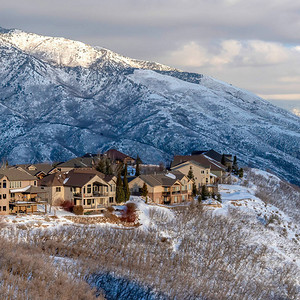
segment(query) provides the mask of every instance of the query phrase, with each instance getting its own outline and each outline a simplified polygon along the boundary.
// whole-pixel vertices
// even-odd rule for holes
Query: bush
[[[83,215],[84,209],[82,205],[77,205],[73,207],[73,212],[77,215]]]
[[[70,200],[66,200],[60,205],[62,206],[64,210],[71,212],[73,211],[74,205]]]
[[[137,219],[136,208],[137,208],[135,203],[128,203],[126,204],[126,208],[127,209],[123,210],[120,220],[123,222],[127,222],[134,223]]]

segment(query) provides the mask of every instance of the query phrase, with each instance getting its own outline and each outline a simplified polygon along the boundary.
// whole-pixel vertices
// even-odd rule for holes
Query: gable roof
[[[202,154],[200,155],[196,155],[174,156],[174,158],[171,164],[171,168],[175,167],[176,166],[185,162],[193,161],[205,168],[210,168],[211,164],[209,160]]]
[[[31,175],[35,176],[40,173],[43,172],[44,174],[48,174],[50,171],[54,169],[52,165],[51,164],[43,163],[40,163],[36,164],[21,164],[14,166],[20,168],[25,171]],[[28,169],[32,166],[36,169],[32,170]]]
[[[87,173],[75,173],[68,175],[64,183],[65,186],[81,187],[83,186],[95,177],[99,177],[95,174]]]
[[[14,168],[4,168],[0,169],[0,174],[7,177],[9,180],[10,181],[17,181],[34,180],[38,180],[34,176],[22,170],[16,169],[18,168],[12,167]]]
[[[99,160],[99,159],[98,155],[97,157],[77,157],[65,162],[61,163],[60,163],[56,166],[59,168],[63,167],[72,168],[90,168],[97,164]]]
[[[38,183],[39,186],[63,186],[64,181],[66,177],[66,174],[61,172],[57,172],[57,173],[50,174],[39,180]]]
[[[182,173],[178,171],[174,172],[172,172],[168,174],[157,174],[141,175],[138,177],[150,186],[154,187],[157,186],[171,186],[175,184],[176,182],[181,180],[185,175]]]
[[[222,154],[219,153],[212,149],[210,150],[206,152],[205,151],[205,155],[217,161],[217,162],[221,162],[222,160]],[[225,154],[225,162],[232,162],[232,160],[227,157],[226,156]]]
[[[111,149],[107,151],[104,154],[109,158],[112,160],[120,160],[122,161],[127,158],[135,159],[131,157],[130,156],[123,153],[115,149]]]

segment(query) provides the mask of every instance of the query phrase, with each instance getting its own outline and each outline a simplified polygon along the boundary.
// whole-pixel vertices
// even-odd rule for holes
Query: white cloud
[[[173,51],[162,57],[161,61],[166,64],[178,67],[180,69],[207,74],[251,91],[267,99],[294,100],[300,100],[300,46],[288,47],[281,43],[269,42],[258,40],[242,40],[229,39],[213,43],[214,42],[201,44],[194,41],[184,45],[177,50]]]

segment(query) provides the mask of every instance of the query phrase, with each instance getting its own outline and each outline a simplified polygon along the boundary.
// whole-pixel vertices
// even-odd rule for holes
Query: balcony
[[[76,198],[82,198],[82,194],[80,193],[73,193],[73,197]]]
[[[102,192],[94,191],[93,194],[94,197],[103,197],[108,196],[108,192]]]

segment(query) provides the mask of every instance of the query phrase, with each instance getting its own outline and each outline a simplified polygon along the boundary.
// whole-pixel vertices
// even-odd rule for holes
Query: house
[[[104,153],[104,157],[105,157],[109,158],[112,162],[121,163],[121,162],[125,164],[132,165],[134,165],[136,161],[135,159],[115,149],[110,149]]]
[[[0,170],[0,215],[5,215],[11,212],[30,212],[35,211],[38,202],[43,203],[41,195],[46,194],[44,190],[37,188],[37,178],[22,170],[15,168],[4,168]],[[44,195],[44,200],[47,196]],[[32,208],[33,205],[35,208]]]
[[[98,156],[88,156],[86,155],[82,157],[78,157],[68,160],[70,161],[63,162],[56,165],[57,170],[63,172],[68,172],[74,169],[83,168],[92,168],[96,167],[99,162],[101,158],[98,154]]]
[[[43,178],[38,184],[48,190],[50,195],[50,203],[54,205],[58,205],[62,202],[66,201],[70,201],[75,205],[82,205],[85,211],[94,211],[101,210],[108,206],[116,203],[115,199],[116,187],[116,177],[112,175],[105,175],[91,168],[80,168],[78,169],[74,169],[66,173],[62,172],[49,175]]]
[[[55,169],[51,164],[45,163],[39,163],[37,164],[23,164],[15,165],[14,167],[20,170],[22,170],[28,173],[33,176],[38,177],[36,178],[40,179],[47,175],[56,171],[56,167]]]
[[[199,189],[205,184],[210,192],[217,192],[217,184],[219,181],[219,176],[213,172],[218,172],[222,173],[224,169],[216,162],[212,163],[205,155],[202,154],[198,155],[175,156],[171,164],[171,171],[179,171],[187,176],[191,170],[194,176],[194,181],[198,190]]]
[[[161,204],[170,204],[187,202],[192,200],[192,195],[193,181],[189,180],[182,172],[175,172],[164,174],[157,174],[141,175],[137,177],[129,182],[129,188],[132,195],[140,195],[142,189],[145,183],[147,186],[148,192],[148,196],[154,203]]]

